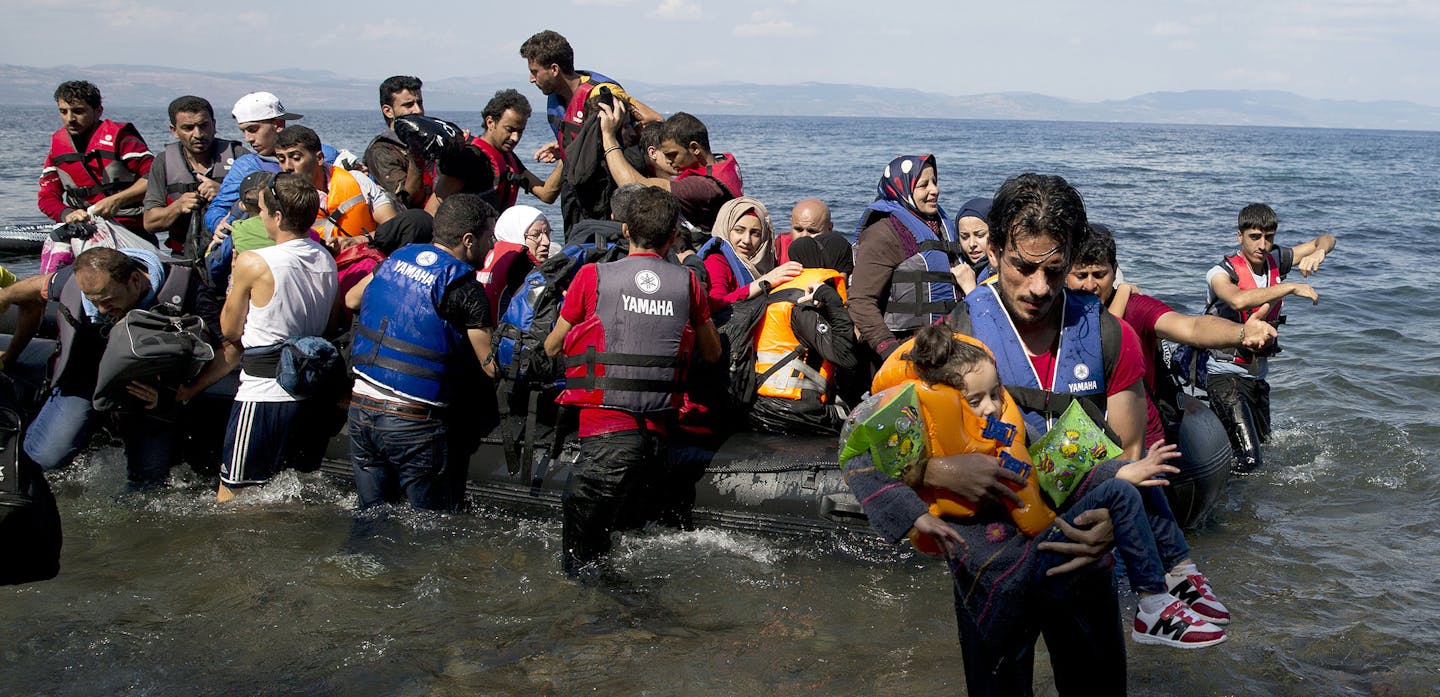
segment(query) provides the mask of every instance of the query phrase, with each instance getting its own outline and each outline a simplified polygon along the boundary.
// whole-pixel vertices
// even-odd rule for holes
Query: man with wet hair
[[[483,109],[484,131],[457,154],[441,159],[440,178],[436,184],[436,200],[442,200],[452,193],[463,192],[480,194],[501,213],[514,205],[520,192],[528,192],[545,203],[553,203],[559,196],[563,163],[558,163],[546,180],[542,181],[527,169],[514,152],[524,134],[532,111],[528,100],[516,90],[507,89],[496,92]]]
[[[168,109],[170,130],[176,141],[166,145],[161,157],[156,158],[148,174],[148,183],[143,203],[145,228],[152,233],[167,232],[169,236],[167,244],[173,252],[182,252],[194,211],[207,205],[219,192],[220,186],[236,159],[248,152],[240,142],[216,138],[216,122],[211,104],[201,97],[186,95],[172,101]],[[207,234],[201,244],[209,242]]]
[[[141,204],[147,189],[147,175],[155,159],[134,125],[104,119],[101,92],[89,81],[67,81],[58,86],[54,93],[62,127],[52,134],[50,147],[40,176],[37,203],[41,212],[58,223],[84,222],[93,216],[112,219],[154,244],[158,239],[143,225]]]
[[[663,260],[678,232],[679,207],[672,194],[648,187],[635,192],[626,203],[622,234],[629,240],[629,256],[615,262],[585,265],[578,271],[567,292],[556,325],[543,344],[549,356],[567,355],[566,388],[558,401],[579,407],[579,436],[586,455],[574,473],[563,496],[562,567],[567,574],[578,574],[599,566],[611,547],[611,538],[630,493],[664,477],[669,425],[681,402],[688,351],[692,341],[703,361],[714,362],[722,355],[719,337],[710,316],[704,289],[689,269]]]
[[[221,326],[226,339],[245,348],[240,381],[226,434],[217,500],[222,503],[234,498],[238,490],[266,482],[283,468],[312,469],[318,465],[330,433],[321,424],[330,407],[326,400],[296,397],[279,384],[274,358],[278,345],[291,338],[326,334],[338,285],[336,264],[329,251],[308,236],[320,207],[320,196],[310,180],[296,174],[283,173],[275,176],[259,194],[260,216],[275,246],[245,251],[235,258],[232,275],[233,283],[221,313]],[[217,374],[208,372],[201,379],[219,378]]]
[[[418,208],[425,206],[434,185],[435,163],[428,161],[419,153],[411,152],[393,131],[394,120],[402,116],[425,113],[422,91],[423,83],[418,77],[399,75],[385,79],[379,86],[380,105],[386,128],[372,139],[364,153],[363,160],[369,175],[384,191],[391,195],[400,208]]]
[[[946,318],[949,325],[982,341],[994,352],[1001,379],[1024,413],[1028,440],[1033,443],[1072,400],[1080,400],[1093,419],[1113,432],[1131,459],[1140,456],[1145,415],[1142,357],[1135,332],[1104,310],[1096,296],[1068,292],[1064,281],[1089,223],[1080,194],[1061,177],[1025,173],[1006,181],[993,198],[988,255],[999,276],[996,284],[978,287]],[[1058,518],[1056,523],[1072,543],[1043,542],[1041,550],[1075,557],[1049,574],[1076,572],[1062,582],[1037,578],[1029,539],[1007,518],[982,517],[958,526],[969,548],[963,560],[954,566],[958,619],[969,694],[1029,694],[1036,638],[1044,633],[1060,693],[1124,694],[1125,657],[1118,602],[1106,549],[1114,542],[1109,514],[1104,508],[1080,512],[1075,527]],[[1023,477],[999,466],[996,458],[970,454],[931,460],[925,474],[925,485],[949,488],[968,501],[1020,502],[1005,480],[1023,485]]]
[[[360,509],[404,498],[416,509],[452,508],[463,494],[463,481],[446,476],[467,465],[474,448],[458,448],[450,431],[474,430],[475,422],[455,419],[452,403],[480,372],[494,378],[494,361],[491,356],[492,315],[485,290],[474,273],[493,245],[497,211],[473,193],[447,197],[435,214],[432,243],[404,245],[347,293],[346,302],[359,315],[352,352],[355,380],[349,413],[350,450]]]

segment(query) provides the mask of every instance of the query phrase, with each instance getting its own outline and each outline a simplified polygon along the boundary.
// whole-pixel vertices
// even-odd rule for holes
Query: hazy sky
[[[565,33],[576,50],[578,67],[597,69],[623,81],[669,84],[735,81],[776,84],[812,81],[882,85],[958,94],[1022,90],[1088,101],[1129,97],[1149,91],[1200,89],[1282,89],[1313,97],[1370,100],[1393,98],[1440,106],[1440,0],[1012,0],[1003,2],[846,0],[554,0],[550,3],[447,0],[412,2],[361,0],[343,3],[258,0],[208,3],[161,0],[1,0],[0,62],[36,66],[130,63],[241,72],[290,68],[321,69],[360,79],[412,73],[426,79],[511,72],[521,84],[528,78],[517,46],[533,32],[547,27]],[[216,39],[231,30],[233,42]]]

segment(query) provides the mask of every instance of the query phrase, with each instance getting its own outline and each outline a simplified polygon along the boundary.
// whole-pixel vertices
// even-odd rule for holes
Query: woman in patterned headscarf
[[[850,311],[862,338],[881,359],[921,327],[932,324],[950,311],[958,298],[952,268],[959,263],[957,237],[952,224],[938,204],[939,190],[935,158],[931,155],[897,157],[887,165],[877,186],[877,199],[865,210],[857,227],[858,236],[855,251],[855,268],[851,278]]]

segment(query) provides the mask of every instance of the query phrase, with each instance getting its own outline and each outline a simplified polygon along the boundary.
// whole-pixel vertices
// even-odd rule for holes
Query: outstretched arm
[[[1317,271],[1327,254],[1335,248],[1336,240],[1334,236],[1329,234],[1322,234],[1307,242],[1292,248],[1296,268],[1306,277]]]
[[[1318,295],[1310,285],[1303,283],[1284,282],[1267,287],[1242,290],[1224,273],[1212,273],[1209,279],[1209,285],[1219,299],[1237,311],[1246,311],[1283,298],[1288,295],[1294,295],[1311,299],[1313,303],[1318,304]]]
[[[1269,341],[1277,336],[1277,329],[1264,320],[1270,305],[1266,304],[1259,307],[1243,325],[1212,315],[1187,315],[1174,311],[1166,313],[1156,320],[1155,328],[1157,335],[1164,339],[1201,348],[1231,348],[1241,346],[1254,350],[1262,349]]]

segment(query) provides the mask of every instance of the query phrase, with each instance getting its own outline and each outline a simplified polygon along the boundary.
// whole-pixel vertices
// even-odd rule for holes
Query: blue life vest
[[[399,249],[376,269],[374,277],[364,292],[351,353],[354,370],[363,378],[407,397],[434,404],[443,404],[453,386],[446,383],[445,376],[452,352],[466,340],[437,310],[446,289],[456,280],[474,273],[475,268],[432,244],[411,244]]]
[[[707,257],[716,253],[720,253],[724,255],[728,265],[737,282],[737,288],[747,286],[754,282],[755,278],[747,266],[743,263],[731,244],[720,238],[712,237],[698,248],[696,253],[702,261]]]
[[[947,239],[938,239],[928,225],[899,203],[883,199],[873,202],[862,214],[856,235],[867,226],[887,214],[899,222],[914,239],[918,248],[918,252],[895,267],[890,280],[890,294],[885,306],[884,322],[892,332],[911,332],[941,320],[957,303],[957,287],[950,269],[960,253],[956,234],[948,217],[942,209],[937,212]]]
[[[594,244],[586,243],[567,246],[529,273],[522,284],[509,299],[500,316],[495,333],[494,348],[499,377],[517,380],[529,378],[533,366],[527,358],[543,356],[543,340],[553,328],[566,290],[578,270],[597,251]],[[537,317],[541,326],[536,326]]]
[[[1033,401],[1015,393],[1026,389],[1037,392],[1065,394],[1081,397],[1097,396],[1103,414],[1106,383],[1101,314],[1105,311],[1097,295],[1063,292],[1060,336],[1051,390],[1043,388],[1010,317],[1005,310],[994,285],[980,285],[964,298],[970,318],[971,336],[981,340],[995,355],[1001,381],[1011,392],[1024,413],[1028,438],[1033,441],[1045,433],[1049,426],[1046,415],[1035,409]],[[1053,416],[1058,416],[1068,402],[1056,406]]]

